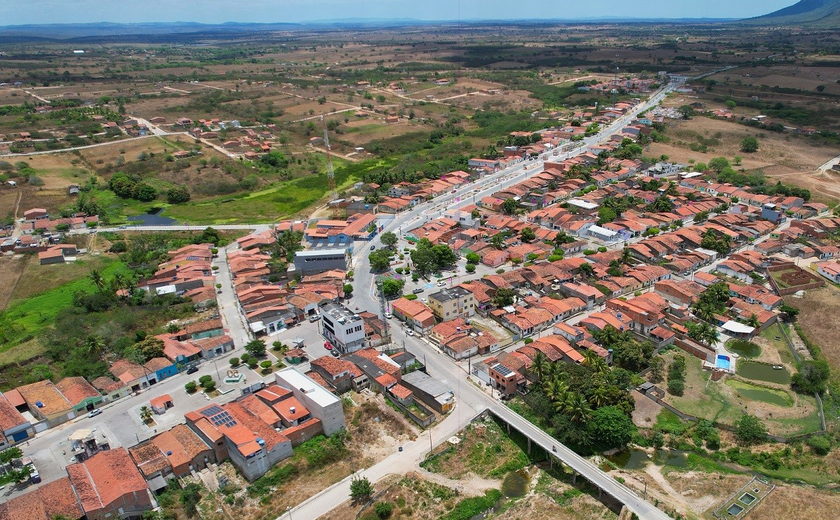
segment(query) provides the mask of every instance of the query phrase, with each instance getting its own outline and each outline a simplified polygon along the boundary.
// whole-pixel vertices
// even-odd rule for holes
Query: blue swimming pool
[[[716,363],[717,368],[729,370],[731,367],[731,362],[729,356],[722,355],[718,355]]]

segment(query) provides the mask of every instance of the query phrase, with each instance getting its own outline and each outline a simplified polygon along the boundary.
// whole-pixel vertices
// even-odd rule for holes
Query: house
[[[507,398],[514,395],[521,381],[525,381],[523,376],[514,370],[498,362],[488,367],[492,387],[498,391],[502,397]]]
[[[169,408],[173,408],[174,406],[173,400],[169,394],[164,394],[154,398],[150,400],[150,405],[153,412],[160,415],[164,414]]]
[[[24,212],[23,216],[25,221],[32,221],[44,219],[49,219],[49,214],[46,209],[40,208],[32,208]]]
[[[324,434],[329,436],[345,428],[344,414],[341,400],[307,376],[293,368],[287,368],[274,373],[275,379],[277,385],[291,390],[297,400],[307,408],[313,416],[321,422]]]
[[[156,493],[160,492],[167,487],[168,481],[189,475],[193,471],[198,471],[206,467],[208,463],[215,461],[213,452],[207,444],[193,431],[186,425],[180,424],[165,432],[130,448],[129,452],[137,467],[147,482],[151,490]]]
[[[322,325],[322,335],[336,348],[343,353],[352,353],[364,347],[366,335],[364,328],[364,323],[361,317],[343,305],[331,302],[321,307]]]
[[[414,397],[428,406],[438,413],[444,414],[449,412],[454,407],[455,401],[454,392],[447,386],[443,383],[429,376],[425,373],[421,371],[414,371],[403,376],[400,384],[413,393]]]
[[[53,520],[57,518],[63,518],[77,520],[84,515],[70,479],[66,476],[54,481],[40,485],[26,493],[7,500],[0,505],[0,520]]]
[[[394,316],[401,320],[417,332],[424,333],[429,332],[436,323],[434,316],[431,309],[421,302],[417,300],[409,300],[403,297],[393,302],[391,307]]]
[[[82,377],[68,377],[58,382],[55,386],[67,400],[73,408],[76,413],[83,413],[92,410],[99,404],[103,402],[103,397],[95,388]]]
[[[836,261],[826,261],[822,262],[815,263],[818,273],[831,281],[835,283],[840,283],[840,264]]]
[[[45,421],[48,427],[54,427],[75,418],[76,414],[73,406],[51,381],[46,380],[22,386],[17,388],[29,411],[38,421]]]
[[[144,512],[152,510],[156,505],[145,480],[125,449],[120,448],[100,452],[83,462],[72,464],[66,468],[70,480],[75,491],[87,520],[112,520],[116,518],[135,518],[141,516]]]
[[[63,263],[67,261],[73,261],[78,253],[75,245],[71,244],[58,244],[38,253],[38,256],[40,265],[45,265]]]
[[[311,369],[322,377],[330,387],[334,389],[336,393],[343,393],[353,388],[360,390],[367,387],[369,383],[367,378],[357,366],[351,362],[328,355],[315,359],[310,362]]]
[[[0,433],[5,440],[6,446],[13,446],[34,436],[35,432],[30,422],[18,410],[15,405],[10,402],[4,394],[0,393]],[[25,406],[25,402],[20,398],[20,404]],[[15,394],[19,395],[16,391]]]

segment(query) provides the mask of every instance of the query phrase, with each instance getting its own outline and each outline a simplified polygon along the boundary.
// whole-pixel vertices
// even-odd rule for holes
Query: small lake
[[[509,473],[504,480],[501,487],[501,491],[504,496],[510,498],[515,498],[524,496],[528,491],[530,483],[530,475],[526,469],[521,469],[516,471]]]
[[[760,356],[761,352],[761,347],[754,343],[743,340],[731,340],[726,345],[726,350],[737,354],[742,357],[753,358]]]
[[[790,407],[792,404],[792,398],[786,392],[762,387],[743,382],[730,380],[726,383],[733,388],[742,396],[747,399],[764,402],[768,404],[784,407]]]
[[[622,469],[641,469],[649,462],[649,458],[646,452],[636,448],[624,450],[608,456],[606,458],[618,467]]]
[[[127,217],[127,221],[134,222],[147,226],[168,226],[176,223],[175,219],[162,216],[164,208],[153,208],[146,213],[141,215]]]
[[[737,374],[745,378],[750,379],[775,383],[782,384],[789,384],[791,380],[789,372],[785,369],[774,369],[772,365],[745,360],[739,362],[737,368]]]

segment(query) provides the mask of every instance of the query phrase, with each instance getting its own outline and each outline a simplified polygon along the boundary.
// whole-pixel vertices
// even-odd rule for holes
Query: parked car
[[[390,319],[394,316],[393,315],[392,313],[385,313],[385,315],[384,315],[386,319]]]
[[[95,417],[101,414],[102,412],[102,410],[98,408],[95,408],[89,412],[88,417],[91,418]]]
[[[197,366],[193,366],[189,368],[186,373],[188,374],[192,374],[197,372],[199,370]]]
[[[320,314],[310,315],[309,320],[310,322],[314,322],[322,318],[321,317],[320,315],[319,315]]]
[[[422,288],[416,288],[418,289],[414,289],[413,292],[414,294],[418,294],[424,292],[424,289]]]
[[[445,287],[447,282],[442,280],[437,283],[438,288],[439,287]]]
[[[337,350],[333,350],[330,352],[332,356],[337,357],[341,356],[340,355],[340,354]]]
[[[410,329],[406,329],[406,335],[409,336],[414,336],[414,330]]]
[[[332,350],[333,349],[332,345],[328,342],[325,342],[324,344],[324,348],[328,350]]]
[[[370,250],[375,250],[376,248],[376,246],[375,245],[371,245],[370,248]]]

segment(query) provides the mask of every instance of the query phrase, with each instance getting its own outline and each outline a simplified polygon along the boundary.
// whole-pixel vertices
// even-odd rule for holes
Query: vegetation
[[[350,498],[356,502],[363,502],[369,499],[373,492],[373,487],[370,481],[365,477],[360,477],[358,478],[353,478],[350,487]]]

